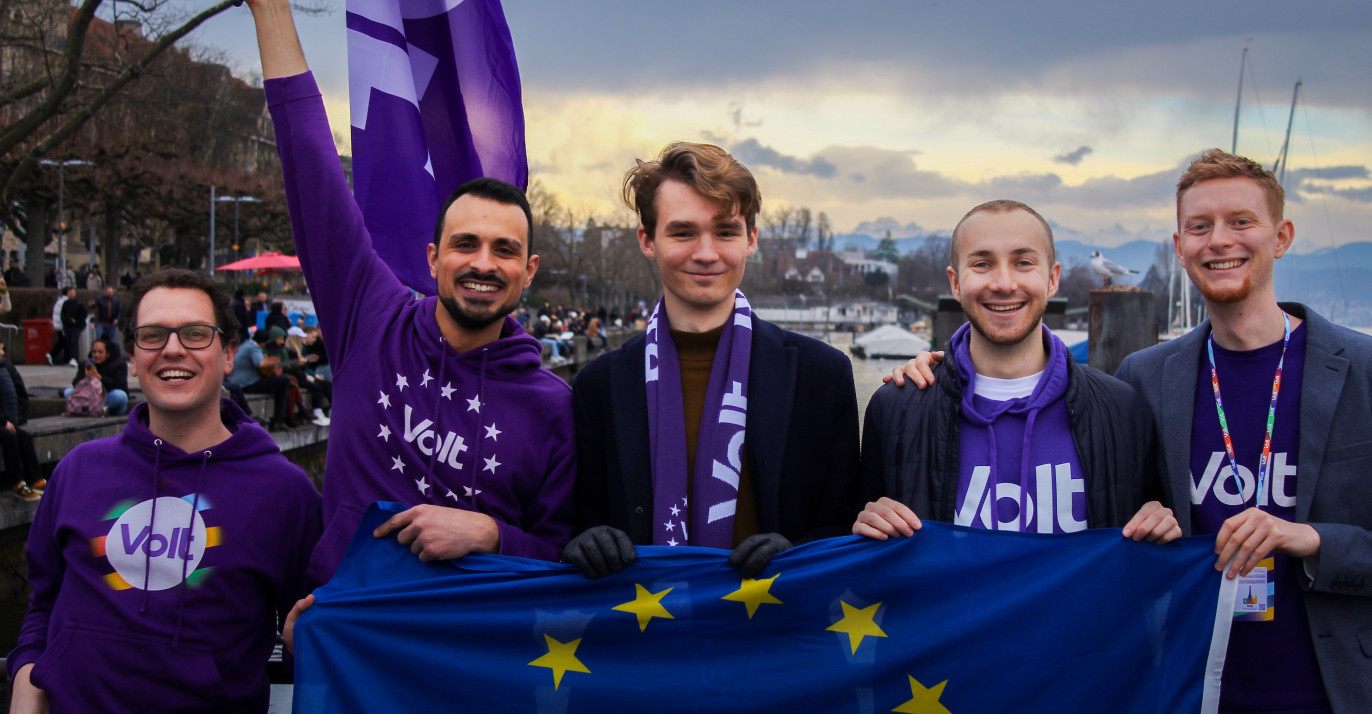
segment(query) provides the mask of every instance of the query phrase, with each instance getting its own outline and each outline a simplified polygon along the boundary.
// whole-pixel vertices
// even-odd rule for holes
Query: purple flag
[[[404,284],[425,295],[436,292],[425,258],[425,246],[432,241],[435,222],[443,202],[458,185],[474,177],[494,177],[525,188],[528,177],[520,83],[511,37],[499,0],[348,0],[347,9],[354,193],[378,254]]]

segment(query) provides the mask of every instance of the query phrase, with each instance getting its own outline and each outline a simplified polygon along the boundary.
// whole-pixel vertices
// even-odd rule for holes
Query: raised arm
[[[307,72],[308,68],[294,23],[289,0],[247,0],[254,18],[261,57],[264,80],[291,76]]]
[[[321,323],[324,339],[338,371],[347,360],[352,336],[372,334],[375,319],[395,305],[410,300],[410,295],[375,253],[361,213],[345,179],[319,91],[305,61],[290,12],[289,0],[249,0],[254,14],[266,80],[264,90],[272,116],[296,250]]]

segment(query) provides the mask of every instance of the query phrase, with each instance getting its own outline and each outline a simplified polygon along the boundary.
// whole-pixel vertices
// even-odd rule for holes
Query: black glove
[[[729,558],[730,564],[737,568],[745,578],[752,578],[760,572],[774,556],[792,547],[792,543],[779,533],[763,533],[753,535],[746,539],[734,549]]]
[[[635,562],[637,558],[636,551],[627,534],[619,529],[602,525],[588,529],[572,539],[564,549],[562,556],[563,561],[574,565],[590,578],[600,578],[619,571]]]

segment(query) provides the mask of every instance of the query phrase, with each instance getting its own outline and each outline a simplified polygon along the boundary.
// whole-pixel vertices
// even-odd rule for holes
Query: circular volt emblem
[[[203,520],[187,501],[172,497],[161,497],[132,506],[118,518],[106,539],[106,557],[119,575],[133,588],[144,589],[151,590],[162,590],[179,585],[184,577],[195,571],[203,556],[206,546],[206,528]]]

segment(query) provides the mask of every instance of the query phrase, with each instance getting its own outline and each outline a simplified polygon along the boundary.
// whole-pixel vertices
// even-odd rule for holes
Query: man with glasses
[[[138,378],[147,401],[134,407],[123,433],[77,446],[58,464],[33,521],[26,552],[32,593],[16,648],[7,657],[12,684],[11,711],[267,710],[269,694],[265,665],[276,639],[276,625],[309,588],[304,567],[322,531],[320,497],[302,470],[283,458],[271,437],[220,392],[233,363],[237,325],[228,295],[203,273],[170,269],[140,279],[131,292],[125,339],[132,348],[132,374]]]

